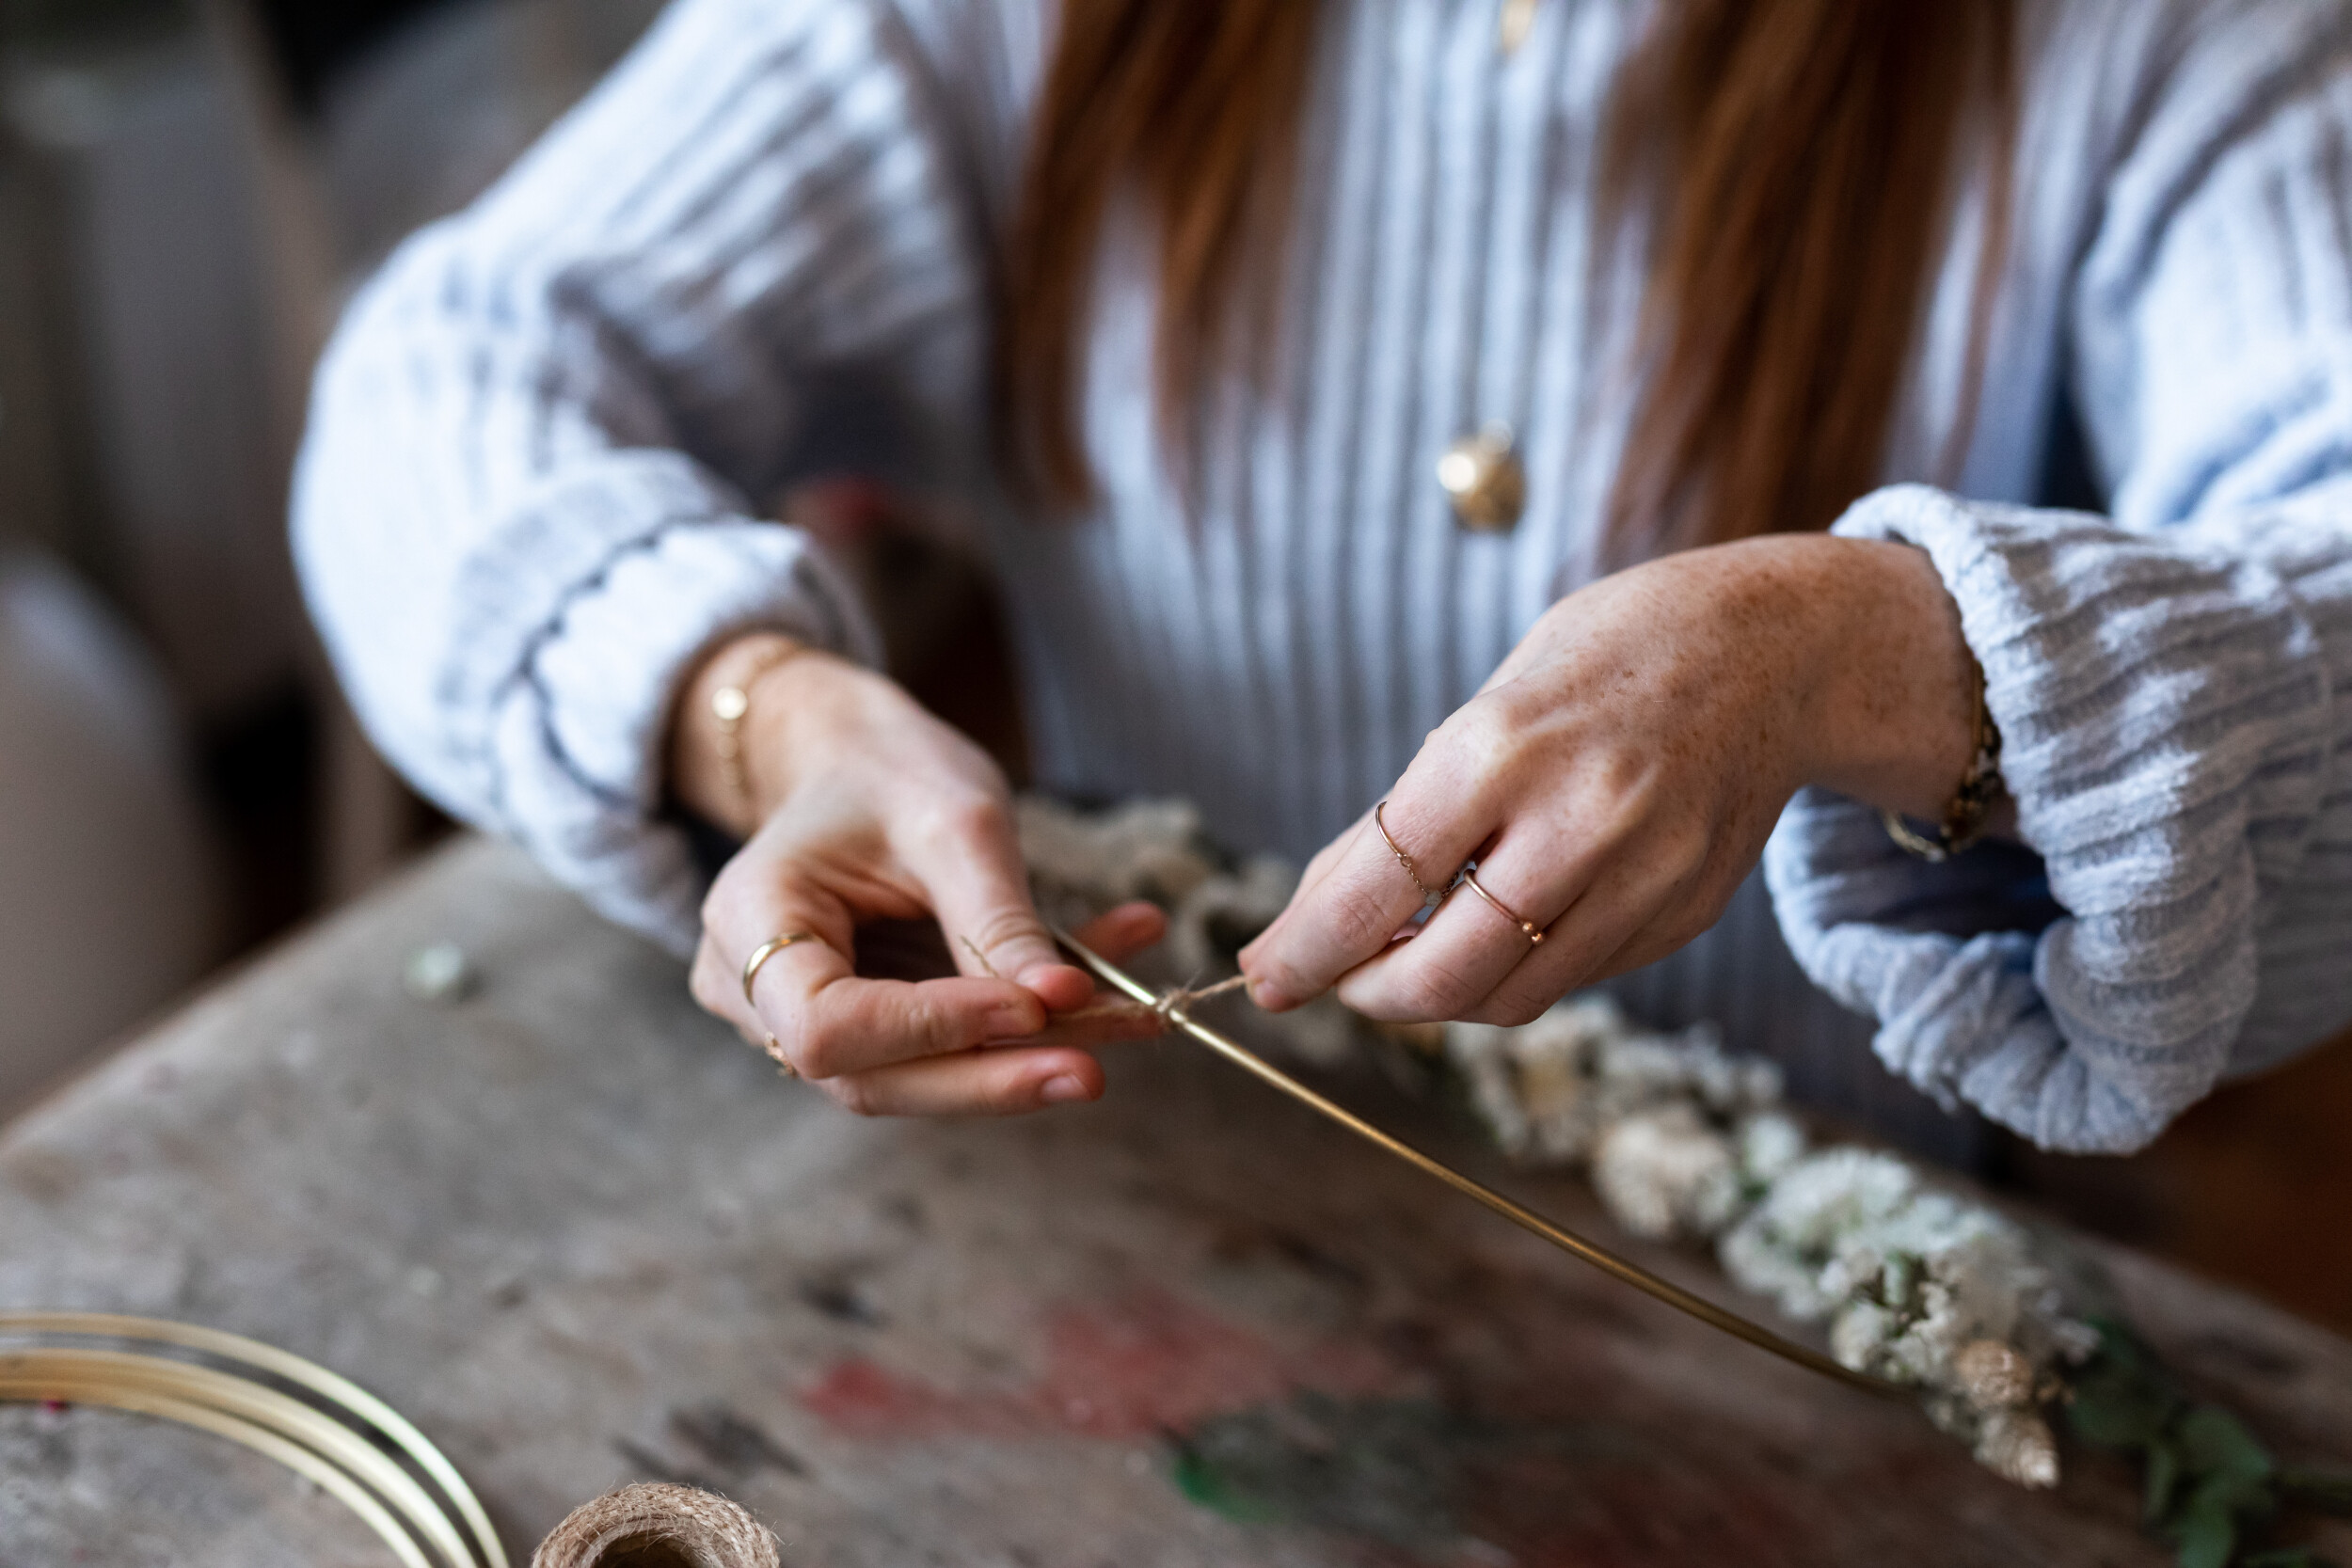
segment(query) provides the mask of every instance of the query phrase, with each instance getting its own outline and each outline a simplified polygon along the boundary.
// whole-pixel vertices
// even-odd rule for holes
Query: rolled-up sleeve
[[[1799,796],[1767,849],[1766,871],[1790,948],[1819,985],[1880,1022],[1876,1049],[1888,1067],[1946,1101],[1963,1101],[2043,1146],[2086,1152],[2140,1148],[2224,1076],[2271,1064],[2352,1022],[2352,89],[2338,8],[2312,8],[2326,30],[2288,57],[2241,61],[2229,95],[2231,61],[2207,61],[2151,119],[2108,185],[2106,213],[2071,295],[2073,382],[2111,501],[2107,516],[1980,504],[1915,485],[1883,490],[1856,504],[1837,531],[1920,546],[1942,574],[1985,675],[2025,852],[1993,846],[1934,867],[1905,857],[1865,807],[1815,790]]]
[[[764,503],[797,474],[827,467],[818,404],[852,397],[885,434],[859,440],[858,466],[903,484],[938,484],[967,471],[983,286],[968,197],[919,57],[886,8],[851,0],[682,0],[617,71],[476,206],[412,239],[356,298],[321,365],[295,486],[293,531],[306,595],[370,736],[421,789],[460,817],[518,840],[606,914],[679,948],[691,944],[703,879],[681,829],[662,816],[662,744],[675,697],[703,651],[733,632],[771,626],[859,658],[873,658],[877,641],[849,580],[808,538],[762,516]]]

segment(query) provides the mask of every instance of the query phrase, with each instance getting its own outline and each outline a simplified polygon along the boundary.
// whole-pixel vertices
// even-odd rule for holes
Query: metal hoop
[[[742,975],[742,990],[747,1006],[757,1011],[753,993],[755,981],[761,967],[776,954],[796,943],[803,942],[821,942],[820,938],[806,930],[777,935],[756,948],[746,961]],[[797,1070],[784,1053],[777,1037],[770,1032],[766,1037],[767,1053],[777,1063],[784,1077],[799,1077]]]
[[[1374,816],[1376,828],[1399,864],[1422,895],[1424,909],[1435,909],[1443,902],[1450,889],[1433,889],[1422,877],[1412,857],[1403,848],[1386,827],[1383,815],[1387,801],[1383,800],[1375,805]]]
[[[742,973],[742,990],[746,1005],[756,1009],[753,992],[755,978],[761,967],[774,955],[798,942],[821,941],[813,932],[798,931],[773,937],[755,950],[747,960]]]
[[[776,1063],[780,1075],[787,1078],[799,1078],[797,1069],[784,1053],[778,1037],[771,1033],[766,1036],[766,1053]]]
[[[1474,877],[1474,865],[1464,870],[1459,880],[1489,906],[1518,927],[1530,942],[1532,947],[1539,947],[1545,940],[1546,931],[1525,919],[1485,889]]]

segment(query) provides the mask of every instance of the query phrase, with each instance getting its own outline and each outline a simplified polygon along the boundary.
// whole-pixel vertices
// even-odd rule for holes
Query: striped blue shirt
[[[1624,434],[1639,237],[1596,225],[1594,148],[1612,82],[1647,14],[1644,0],[1554,0],[1515,53],[1496,47],[1498,0],[1356,0],[1325,8],[1273,374],[1226,400],[1199,453],[1189,516],[1152,441],[1150,255],[1127,234],[1103,255],[1081,423],[1104,501],[1077,524],[1025,515],[989,469],[982,368],[995,255],[1047,40],[1044,0],[678,0],[628,62],[478,204],[413,238],[355,301],[320,371],[294,507],[296,550],[310,599],[362,720],[411,780],[458,816],[517,839],[613,919],[689,945],[704,875],[662,802],[661,735],[681,679],[715,639],[769,625],[871,659],[871,616],[845,571],[772,515],[786,486],[848,463],[935,500],[993,560],[1009,605],[1041,779],[1086,796],[1186,795],[1231,846],[1304,858],[1377,797],[1547,606],[1597,570],[1597,527]],[[1961,407],[1985,189],[1980,157],[1958,201],[1878,489],[1838,527],[1924,546],[1944,575],[1987,676],[2024,842],[1933,867],[1904,858],[1851,801],[1801,796],[1719,927],[1620,990],[1661,1023],[1700,1015],[1788,1063],[1799,1092],[1900,1122],[1894,1080],[2059,1148],[2136,1148],[2225,1075],[2261,1069],[2352,1020],[2352,8],[2334,0],[2025,0],[2016,205],[1977,408]],[[1431,475],[1448,442],[1497,420],[1519,433],[1529,503],[1509,533],[1465,532]],[[2036,509],[2058,409],[2074,409],[2105,506],[2099,515]],[[1938,461],[1969,413],[1958,470]]]

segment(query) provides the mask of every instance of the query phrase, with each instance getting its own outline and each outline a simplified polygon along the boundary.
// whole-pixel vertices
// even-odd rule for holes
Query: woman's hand
[[[1471,701],[1433,733],[1389,797],[1381,817],[1425,883],[1441,886],[1474,857],[1480,887],[1545,934],[1540,943],[1469,888],[1457,889],[1408,940],[1398,939],[1423,898],[1368,814],[1314,859],[1284,915],[1241,955],[1254,1000],[1274,1011],[1297,1006],[1334,985],[1345,1004],[1380,1021],[1527,1023],[1571,989],[1661,958],[1711,926],[1755,863],[1789,796],[1810,783],[1931,819],[1941,816],[1973,752],[1972,675],[1956,610],[1924,554],[1902,545],[1789,535],[1686,552],[1604,578],[1553,606]]]
[[[1134,1009],[1093,1009],[1090,978],[1061,959],[1031,903],[1002,773],[983,752],[882,676],[764,633],[733,641],[707,662],[682,703],[671,747],[672,786],[686,805],[747,840],[716,880],[704,905],[704,933],[691,976],[696,1000],[833,1096],[863,1115],[1006,1114],[1098,1097],[1104,1078],[1089,1046],[1157,1033],[1154,1022]],[[860,978],[850,964],[855,927],[866,921],[936,919],[961,976],[916,981]],[[1151,905],[1128,905],[1101,917],[1081,937],[1115,958],[1158,941],[1165,922]],[[709,694],[746,680],[752,703],[740,729],[742,769],[724,764]],[[758,969],[750,1006],[740,978],[748,957],[771,937],[803,930],[818,938],[780,949]]]

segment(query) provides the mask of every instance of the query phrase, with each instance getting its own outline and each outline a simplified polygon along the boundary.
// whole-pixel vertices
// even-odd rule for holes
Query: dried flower
[[[1979,1463],[2014,1483],[2028,1488],[2044,1489],[2056,1486],[2060,1475],[2054,1435],[2042,1417],[2028,1410],[2003,1410],[1987,1417],[1972,1452]]]
[[[1741,1185],[1732,1138],[1706,1123],[1692,1105],[1677,1103],[1623,1117],[1601,1135],[1593,1161],[1593,1182],[1614,1220],[1634,1234],[1656,1240],[1710,1236],[1737,1214],[1741,1205]]]
[[[2026,1406],[2033,1402],[2036,1386],[2035,1368],[2012,1346],[1994,1339],[1979,1338],[1962,1346],[1952,1358],[1953,1386],[1977,1410],[1988,1412],[2010,1406]]]

